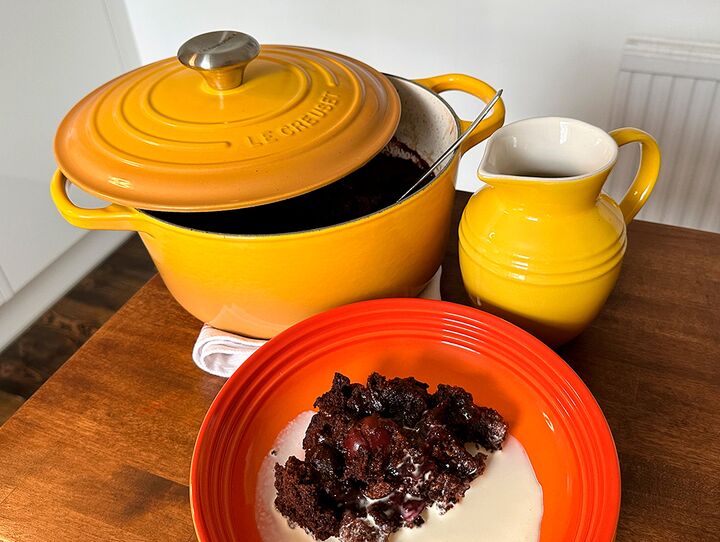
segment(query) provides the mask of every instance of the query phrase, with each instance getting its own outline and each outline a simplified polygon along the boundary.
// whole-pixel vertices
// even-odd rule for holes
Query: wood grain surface
[[[62,297],[19,337],[0,353],[0,426],[29,397],[94,333],[140,288],[155,274],[156,270],[138,236],[134,235]]]
[[[170,296],[159,278],[153,279],[112,318],[0,429],[0,540],[31,542],[64,541],[194,541],[187,486],[194,439],[206,411],[224,380],[199,371],[189,357],[201,323],[183,311]],[[617,541],[626,542],[717,540],[720,527],[720,235],[637,222],[630,226],[628,254],[619,284],[599,318],[584,334],[559,352],[587,383],[607,416],[618,447],[623,477],[623,500]],[[445,300],[466,302],[458,267],[455,234],[445,261],[442,288]],[[455,217],[456,224],[468,195],[458,194]]]

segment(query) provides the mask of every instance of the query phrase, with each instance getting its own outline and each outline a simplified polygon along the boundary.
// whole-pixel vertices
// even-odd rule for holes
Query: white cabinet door
[[[52,144],[57,125],[72,105],[97,86],[131,68],[137,63],[137,55],[126,41],[131,40],[129,29],[118,28],[116,16],[124,8],[120,0],[66,0],[30,0],[19,2],[4,2],[0,24],[0,142],[0,300],[19,290],[87,233],[70,226],[58,214],[49,196],[49,180],[55,167]]]
[[[12,296],[13,292],[10,286],[9,282],[1,269],[0,270],[0,305],[1,305]]]

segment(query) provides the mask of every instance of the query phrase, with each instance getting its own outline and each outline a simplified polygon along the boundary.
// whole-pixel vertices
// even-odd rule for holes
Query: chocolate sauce
[[[187,213],[183,212],[143,211],[161,220],[192,229],[217,233],[254,235],[298,232],[331,226],[363,217],[390,206],[422,176],[429,166],[416,152],[393,140],[396,149],[400,145],[402,154],[408,158],[403,158],[384,152],[376,156],[365,165],[349,175],[317,190],[287,200],[254,207],[227,211]]]

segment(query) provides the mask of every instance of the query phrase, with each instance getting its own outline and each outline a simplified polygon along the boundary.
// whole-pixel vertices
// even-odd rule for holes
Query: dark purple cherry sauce
[[[484,472],[486,455],[468,451],[466,444],[478,444],[490,452],[499,450],[507,434],[507,424],[495,410],[475,405],[471,394],[459,387],[440,385],[435,393],[429,393],[428,385],[411,377],[388,379],[376,373],[371,374],[365,385],[350,382],[349,378],[336,373],[330,390],[314,401],[318,412],[313,416],[303,441],[305,461],[290,456],[286,464],[275,466],[276,508],[285,516],[291,526],[299,526],[320,541],[334,536],[345,542],[386,542],[392,533],[402,528],[421,527],[425,509],[434,505],[443,513],[452,508],[464,495],[473,480]]]
[[[393,139],[389,147],[402,150],[402,157],[382,152],[354,172],[328,185],[292,198],[272,203],[228,211],[196,212],[143,211],[152,216],[175,225],[201,231],[237,235],[261,235],[299,232],[327,227],[358,219],[391,206],[426,172],[429,166],[415,151]],[[432,182],[430,178],[422,186]]]

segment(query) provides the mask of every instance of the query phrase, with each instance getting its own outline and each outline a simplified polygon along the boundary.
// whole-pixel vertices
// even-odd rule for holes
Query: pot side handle
[[[626,224],[630,223],[646,202],[654,187],[659,174],[661,162],[661,152],[655,139],[649,134],[639,129],[625,127],[609,132],[619,147],[629,143],[636,142],[641,143],[641,152],[639,168],[631,185],[619,205]]]
[[[487,103],[494,97],[497,91],[482,80],[463,74],[447,74],[421,79],[416,79],[415,82],[437,93],[452,90],[462,91],[472,95]],[[481,122],[475,130],[460,146],[461,152],[464,153],[468,150],[487,138],[504,124],[505,116],[505,106],[501,97],[494,106],[490,115]],[[460,123],[462,131],[466,130],[473,122],[461,119]]]
[[[93,230],[144,231],[146,222],[141,214],[134,209],[117,204],[111,204],[106,207],[97,209],[87,209],[76,206],[69,198],[67,192],[68,180],[60,170],[56,170],[52,178],[50,190],[52,199],[61,215],[71,224],[78,227]]]

